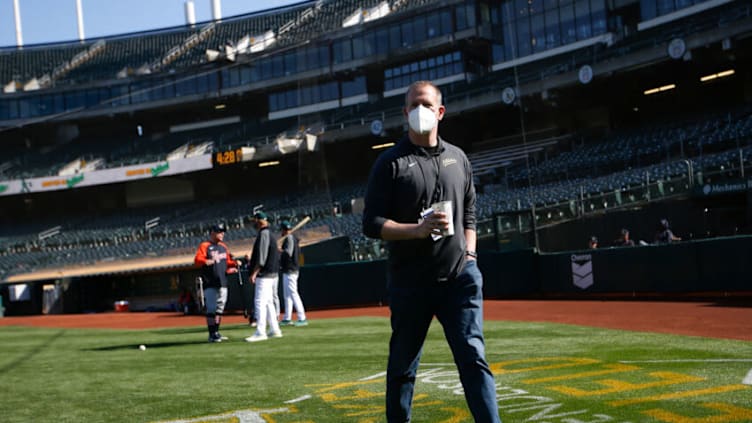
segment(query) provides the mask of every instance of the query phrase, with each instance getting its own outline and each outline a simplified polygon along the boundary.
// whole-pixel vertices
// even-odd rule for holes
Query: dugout
[[[485,250],[479,253],[479,264],[484,276],[484,293],[487,298],[497,299],[512,298],[568,298],[575,299],[598,298],[662,298],[752,296],[752,236],[745,235],[683,242],[669,244],[567,251],[556,253],[540,253],[533,249],[502,252]],[[308,308],[323,308],[350,305],[377,304],[388,303],[385,284],[386,260],[368,262],[335,263],[317,266],[306,266],[301,269],[300,287]]]

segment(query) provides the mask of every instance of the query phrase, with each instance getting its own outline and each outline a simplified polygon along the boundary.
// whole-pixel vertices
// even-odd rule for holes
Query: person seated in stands
[[[655,239],[655,243],[669,243],[683,240],[682,238],[675,236],[675,235],[670,228],[670,225],[668,220],[664,218],[660,220],[658,230]]]
[[[194,312],[196,304],[192,294],[189,289],[183,288],[178,300],[178,310],[181,311],[186,315],[192,314]]]
[[[598,238],[595,236],[591,236],[588,242],[588,248],[591,249],[597,249],[598,247]]]
[[[634,241],[630,238],[630,233],[628,229],[624,228],[620,230],[620,237],[613,241],[613,246],[621,247],[624,246],[633,246],[635,245]]]

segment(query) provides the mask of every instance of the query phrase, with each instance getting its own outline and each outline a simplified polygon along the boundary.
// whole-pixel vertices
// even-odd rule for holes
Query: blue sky
[[[86,38],[90,38],[181,25],[185,24],[184,0],[82,0],[83,15]],[[74,40],[78,39],[78,31],[76,13],[76,0],[19,0],[22,24],[23,45]],[[303,0],[222,0],[222,16],[226,17],[301,2]],[[0,0],[0,46],[16,46],[16,39],[13,0]],[[211,0],[194,0],[196,18],[197,22],[211,20]]]

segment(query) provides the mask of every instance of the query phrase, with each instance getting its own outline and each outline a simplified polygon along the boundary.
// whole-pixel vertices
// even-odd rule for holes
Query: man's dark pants
[[[455,279],[444,282],[403,281],[391,274],[389,289],[392,333],[387,371],[386,410],[388,422],[409,422],[415,381],[423,344],[434,314],[442,326],[459,372],[468,405],[476,423],[489,422],[500,422],[496,400],[495,382],[486,360],[483,333],[482,276],[475,261],[468,261],[463,270]]]

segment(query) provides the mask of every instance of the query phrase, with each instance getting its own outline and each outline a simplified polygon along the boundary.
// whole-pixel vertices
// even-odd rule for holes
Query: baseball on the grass
[[[142,351],[146,350],[146,346],[142,344],[142,345],[139,346],[139,349]]]

